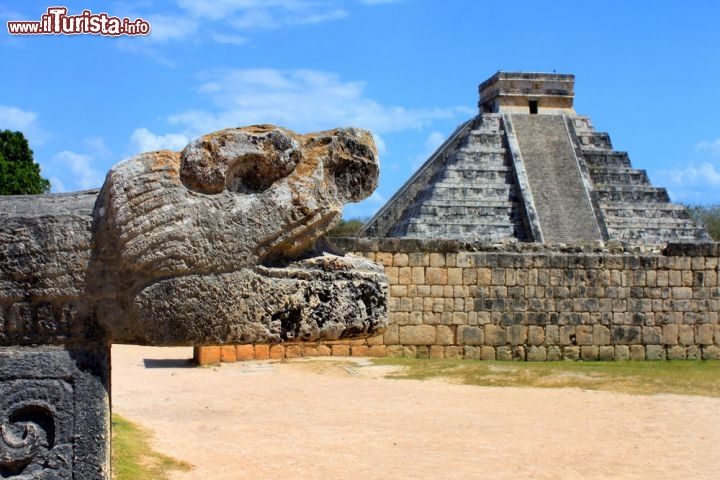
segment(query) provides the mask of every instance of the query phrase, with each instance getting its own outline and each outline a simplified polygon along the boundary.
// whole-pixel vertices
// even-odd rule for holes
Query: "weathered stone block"
[[[351,346],[347,345],[336,344],[331,346],[332,356],[350,356],[350,350]],[[271,350],[271,359],[272,357],[272,348]]]
[[[663,344],[663,334],[662,327],[643,326],[642,329],[642,340],[645,345],[659,345]]]
[[[297,344],[287,345],[285,349],[285,358],[301,358],[303,355],[303,349],[301,345]]]
[[[321,344],[316,347],[316,356],[331,356],[332,354],[332,347],[330,346]]]
[[[495,360],[497,357],[496,350],[494,347],[490,346],[484,346],[482,347],[481,348],[481,360],[490,361]]]
[[[551,345],[547,347],[547,361],[558,361],[563,359],[563,353],[561,347],[557,345]]]
[[[720,346],[715,345],[711,345],[702,348],[702,360],[720,360]]]
[[[563,355],[563,359],[570,360],[580,360],[580,347],[576,346],[563,346],[562,349]]]
[[[504,346],[500,346],[496,348],[496,359],[499,361],[511,361],[513,358],[513,352],[511,347]]]
[[[652,345],[646,345],[646,360],[662,360],[666,359],[666,352],[665,347],[661,345],[654,344]]]
[[[512,325],[507,328],[507,340],[510,345],[515,346],[522,345],[526,343],[527,339],[527,327],[522,325]]]
[[[696,344],[704,346],[713,344],[713,334],[714,330],[713,325],[709,324],[702,324],[696,326]]]
[[[547,352],[546,347],[542,346],[531,346],[527,352],[527,361],[541,362],[547,360]]]
[[[244,361],[253,360],[255,357],[254,345],[250,344],[246,344],[242,345],[235,345],[236,357],[236,361]]]
[[[454,333],[453,328],[446,325],[438,325],[436,328],[436,332],[435,343],[438,345],[451,345],[455,344],[455,337]]]
[[[255,360],[266,360],[270,358],[270,346],[266,344],[257,344],[254,349],[255,355]]]
[[[457,343],[461,345],[482,345],[485,343],[484,338],[484,333],[483,328],[471,326],[459,325],[457,331]]]
[[[276,345],[271,345],[269,351],[269,355],[270,359],[280,359],[285,358],[285,347],[284,345],[274,344]]]
[[[616,345],[614,348],[614,359],[617,361],[625,361],[630,360],[630,350],[629,346],[625,345]]]
[[[216,363],[220,363],[221,359],[221,351],[220,346],[201,346],[197,347],[194,347],[194,361],[199,365],[207,365]]]
[[[221,348],[221,362],[226,363],[233,363],[236,361],[235,346],[233,345],[222,345]]]
[[[429,358],[437,359],[441,359],[445,358],[445,347],[436,345],[434,345],[429,347]]]
[[[538,346],[542,345],[545,341],[545,328],[541,326],[534,326],[532,325],[528,327],[528,341],[529,345],[534,346]]]
[[[365,357],[369,355],[369,347],[366,345],[354,345],[356,346],[351,346],[351,356],[356,357]]]
[[[688,346],[694,344],[695,340],[695,330],[694,325],[679,325],[678,328],[679,341],[680,345]]]
[[[679,333],[678,325],[671,324],[669,325],[664,325],[662,328],[662,343],[666,345],[678,345],[678,331]]]
[[[575,329],[576,341],[577,345],[584,346],[593,345],[593,325],[578,325]]]
[[[447,285],[447,269],[435,267],[428,267],[425,271],[425,282],[429,285]]]
[[[497,325],[489,324],[483,327],[484,329],[485,344],[491,346],[496,346],[494,347],[503,346],[506,344],[506,334],[505,329]]]
[[[465,345],[463,352],[463,358],[468,359],[477,360],[481,360],[481,347],[477,346],[469,346]]]
[[[645,347],[642,345],[630,345],[629,356],[630,360],[639,361],[645,360],[646,354]]]
[[[685,360],[687,357],[687,348],[681,345],[677,345],[668,348],[667,356],[669,360]]]
[[[603,361],[610,361],[614,359],[615,352],[615,348],[610,345],[600,345],[598,351],[598,360]]]
[[[596,361],[598,358],[599,347],[596,345],[584,345],[580,347],[580,358],[585,361]]]
[[[702,349],[700,346],[696,345],[692,345],[687,348],[687,359],[690,360],[701,360],[702,358]]]
[[[611,345],[611,338],[610,329],[606,326],[597,324],[593,326],[593,341],[595,345]]]
[[[399,327],[399,342],[403,345],[431,345],[435,344],[436,338],[436,328],[431,325],[419,325],[415,326],[403,326]]]

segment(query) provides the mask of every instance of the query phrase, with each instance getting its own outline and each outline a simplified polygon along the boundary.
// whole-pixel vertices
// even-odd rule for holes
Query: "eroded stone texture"
[[[91,270],[100,279],[89,283],[99,287],[98,317],[111,329],[114,337],[126,342],[157,344],[245,343],[255,341],[311,340],[373,334],[384,326],[387,288],[381,268],[357,258],[318,254],[320,237],[340,220],[342,204],[368,196],[376,186],[378,170],[373,140],[368,131],[341,129],[302,136],[271,125],[221,131],[195,140],[180,153],[165,151],[148,153],[119,164],[110,171],[95,208],[98,252]]]
[[[369,132],[351,128],[301,135],[278,127],[265,125],[219,131],[193,141],[181,152],[161,151],[146,153],[120,163],[110,171],[100,192],[0,199],[0,344],[65,344],[89,339],[159,345],[332,339],[373,334],[382,330],[386,322],[387,283],[381,268],[363,259],[326,254],[321,236],[339,221],[343,204],[367,197],[377,185],[378,167],[374,143]]]

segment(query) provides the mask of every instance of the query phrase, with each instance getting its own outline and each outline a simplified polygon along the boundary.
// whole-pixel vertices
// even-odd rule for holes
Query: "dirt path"
[[[376,367],[326,361],[253,362],[228,364],[213,368],[186,368],[192,349],[113,346],[113,407],[116,412],[153,430],[155,449],[195,465],[193,471],[174,474],[173,479],[378,479],[578,479],[640,479],[717,478],[720,467],[720,399],[671,395],[637,396],[568,389],[484,388],[433,382],[386,380]]]

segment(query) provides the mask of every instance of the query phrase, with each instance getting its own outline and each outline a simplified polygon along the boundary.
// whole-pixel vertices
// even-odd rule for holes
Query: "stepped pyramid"
[[[667,242],[710,241],[708,234],[693,222],[684,206],[671,203],[665,189],[652,186],[645,171],[632,168],[627,152],[613,150],[608,134],[595,131],[588,117],[577,115],[573,109],[574,75],[561,74],[498,72],[479,86],[480,114],[460,126],[361,230],[360,237],[403,237],[425,239],[453,239],[494,243],[511,241],[558,243],[618,241],[640,245],[659,245]]]

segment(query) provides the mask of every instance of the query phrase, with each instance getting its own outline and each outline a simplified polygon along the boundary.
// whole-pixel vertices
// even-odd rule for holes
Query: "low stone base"
[[[0,347],[0,424],[4,428],[0,437],[0,478],[75,479],[100,480],[110,478],[110,413],[109,390],[109,347],[97,346],[73,347],[44,347]]]
[[[443,359],[441,358],[510,361],[527,361],[531,362],[567,360],[597,361],[658,360],[720,360],[720,347],[716,345],[699,346],[632,345],[567,347],[551,346],[467,346],[451,345],[447,346],[405,345],[368,345],[366,340],[346,341],[302,344],[297,343],[266,345],[239,345],[235,347],[236,356],[225,355],[221,352],[228,350],[228,346],[213,346],[195,347],[194,360],[199,365],[204,365],[249,360],[258,360],[326,356],[351,357],[402,357]]]

